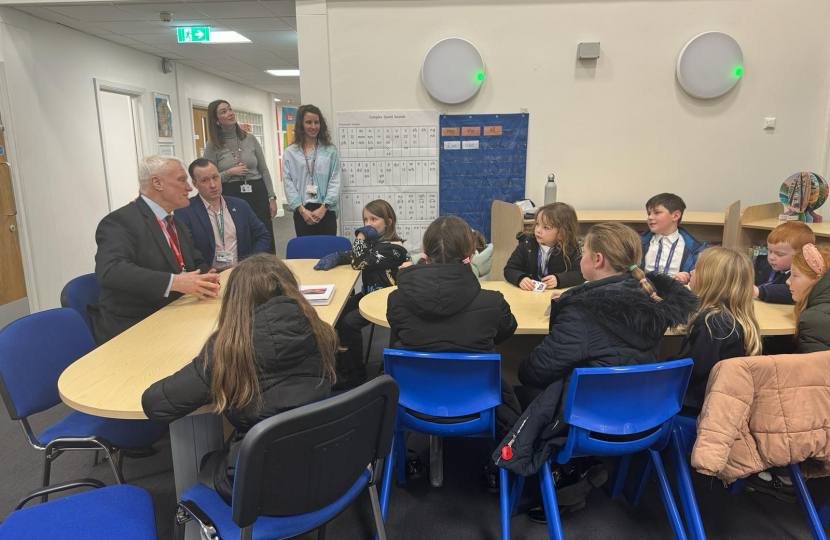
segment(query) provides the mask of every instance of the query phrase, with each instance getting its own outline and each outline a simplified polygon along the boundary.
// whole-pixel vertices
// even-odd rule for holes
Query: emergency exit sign
[[[180,27],[177,29],[178,39],[178,43],[199,42],[210,42],[210,27]]]

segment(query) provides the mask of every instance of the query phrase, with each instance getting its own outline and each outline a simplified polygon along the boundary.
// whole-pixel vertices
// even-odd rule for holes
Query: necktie
[[[178,250],[180,253],[180,247],[177,236],[173,221],[173,215],[168,215],[165,219],[165,227],[169,236],[171,243],[176,245],[174,251]]]

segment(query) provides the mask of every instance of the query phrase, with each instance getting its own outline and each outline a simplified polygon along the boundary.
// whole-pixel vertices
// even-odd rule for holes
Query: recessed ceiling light
[[[297,70],[276,69],[274,70],[265,70],[268,74],[279,77],[284,77],[299,76],[301,71]]]
[[[211,44],[218,43],[251,43],[251,40],[234,31],[216,31],[210,33],[210,39],[207,43]]]
[[[281,101],[280,99],[275,97],[274,100],[275,102],[279,102]]]

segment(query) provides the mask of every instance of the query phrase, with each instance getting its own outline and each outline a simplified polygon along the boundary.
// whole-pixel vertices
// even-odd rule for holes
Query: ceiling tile
[[[263,70],[272,69],[296,69],[295,65],[281,58],[275,56],[269,59],[261,58],[248,58],[244,60],[250,64],[263,69]]]
[[[222,69],[228,72],[233,73],[245,74],[246,73],[250,74],[259,73],[263,71],[261,68],[251,65],[241,61],[237,61],[237,64],[222,66]]]
[[[138,34],[161,33],[172,33],[171,29],[160,26],[150,22],[142,21],[134,21],[130,22],[102,22],[94,23],[99,27],[118,34]]]
[[[159,21],[155,24],[168,28],[173,29],[180,27],[202,27],[206,26],[210,27],[212,31],[218,30],[222,31],[230,29],[225,26],[216,23],[216,21],[212,19],[199,20],[191,19],[185,19],[183,20],[177,20],[167,23]]]
[[[176,34],[172,33],[165,33],[163,34],[128,34],[128,37],[139,42],[151,45],[173,45],[178,43]]]
[[[139,21],[141,18],[133,14],[114,6],[97,4],[99,5],[65,6],[50,6],[49,9],[61,14],[83,22]]]
[[[292,27],[284,23],[281,19],[274,17],[266,17],[262,18],[229,18],[217,19],[217,22],[239,32],[244,31],[287,31],[292,30]]]
[[[188,4],[215,19],[227,18],[266,17],[272,17],[273,13],[267,9],[261,4],[255,1],[231,1],[227,2],[193,3]]]
[[[180,19],[201,20],[211,19],[209,16],[194,8],[184,3],[142,3],[120,4],[118,7],[135,15],[145,20],[154,21],[159,21],[159,13],[164,12],[172,13],[173,23]]]
[[[252,59],[271,59],[275,57],[275,53],[255,44],[210,44],[211,48],[236,58],[247,60]]]
[[[274,54],[282,59],[291,63],[295,65],[295,66],[299,66],[298,51],[275,51]]]
[[[17,8],[41,19],[51,22],[61,24],[86,33],[94,35],[111,34],[111,32],[83,22],[81,22],[61,14],[45,8],[37,7],[22,7]]]
[[[268,49],[272,50],[277,46],[281,46],[288,50],[297,50],[297,32],[293,30],[287,31],[240,31],[241,34],[255,43],[267,45]]]
[[[281,17],[281,20],[287,25],[296,30],[297,28],[297,18],[295,17]]]
[[[296,13],[295,0],[280,0],[278,1],[262,1],[261,3],[270,11],[275,15],[281,17],[293,17]]]
[[[197,44],[177,44],[173,45],[163,44],[158,47],[167,51],[175,53],[186,58],[198,60],[209,60],[215,58],[223,59],[227,57],[227,55],[208,47]]]

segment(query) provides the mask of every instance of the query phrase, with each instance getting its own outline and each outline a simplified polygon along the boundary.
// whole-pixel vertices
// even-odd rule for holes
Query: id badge
[[[228,251],[216,250],[216,262],[226,262],[233,263],[233,251]]]
[[[243,183],[243,184],[240,188],[240,192],[243,193],[252,193],[253,190],[251,185],[247,184],[248,183]]]
[[[533,292],[542,292],[546,289],[547,285],[543,282],[534,280],[531,280],[534,286]]]
[[[318,186],[311,184],[307,186],[307,194],[312,196],[316,196],[318,193]]]

